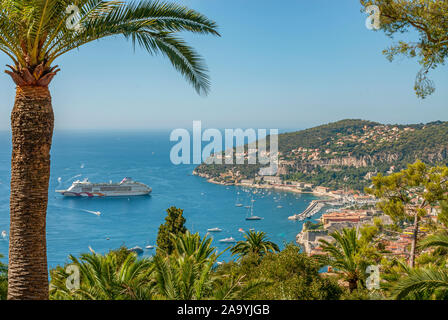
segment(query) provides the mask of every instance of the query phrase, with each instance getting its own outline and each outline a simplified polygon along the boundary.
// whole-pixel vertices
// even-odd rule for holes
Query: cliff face
[[[379,162],[393,162],[399,160],[399,154],[396,153],[392,154],[387,154],[383,153],[381,154],[377,154],[373,156],[367,155],[358,157],[352,156],[338,157],[336,158],[320,160],[311,162],[313,164],[320,166],[346,166],[358,168],[361,167],[365,167],[374,165]]]

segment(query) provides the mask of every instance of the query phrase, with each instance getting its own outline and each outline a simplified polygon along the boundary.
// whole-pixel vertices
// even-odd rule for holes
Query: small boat
[[[209,232],[220,232],[223,230],[217,227],[214,228],[208,229],[206,230]]]
[[[283,208],[283,206],[279,205],[278,204],[277,208]]]
[[[143,253],[143,249],[141,247],[137,246],[134,247],[129,249],[128,250],[128,251],[137,253],[139,255]]]
[[[219,240],[219,242],[226,243],[234,243],[237,241],[232,237],[228,237],[230,238],[226,238]]]
[[[154,246],[150,245],[148,245],[144,248],[149,249],[154,249]]]
[[[248,209],[252,207],[250,206],[245,206],[245,208],[249,208]]]
[[[237,207],[241,207],[244,205],[240,203],[238,203],[234,205]]]
[[[261,220],[264,218],[257,216],[250,216],[245,218],[247,219],[245,220]]]
[[[6,239],[7,235],[7,233],[4,229],[1,233],[2,238],[5,239]]]
[[[239,228],[238,231],[244,233],[245,231],[241,228]]]

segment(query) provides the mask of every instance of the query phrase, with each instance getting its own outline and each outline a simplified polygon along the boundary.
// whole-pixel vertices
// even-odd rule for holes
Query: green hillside
[[[334,189],[347,187],[362,190],[369,182],[370,177],[380,172],[385,174],[402,169],[409,163],[419,159],[429,164],[448,164],[448,122],[439,121],[425,124],[401,125],[386,125],[369,121],[348,119],[295,132],[279,134],[279,171],[277,175],[286,181],[295,181],[306,182],[329,187]],[[238,182],[242,179],[252,179],[256,177],[261,165],[226,165],[216,164],[210,165],[202,164],[194,170],[197,174],[211,178],[215,181],[233,183]]]

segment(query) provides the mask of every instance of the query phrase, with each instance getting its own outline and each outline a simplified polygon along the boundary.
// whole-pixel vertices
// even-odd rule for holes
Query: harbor
[[[325,207],[332,207],[325,211],[327,212],[331,212],[335,210],[345,206],[356,205],[372,205],[376,203],[376,199],[357,199],[353,197],[343,197],[338,199],[318,200],[312,200],[306,209],[300,213],[293,215],[288,217],[289,220],[295,220],[302,221],[313,216],[321,211]]]

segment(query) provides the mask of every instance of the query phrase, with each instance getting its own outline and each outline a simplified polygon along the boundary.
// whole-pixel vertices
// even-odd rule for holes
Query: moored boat
[[[257,216],[250,216],[245,218],[247,219],[245,220],[261,220],[264,218]]]
[[[143,253],[143,249],[141,247],[137,246],[134,247],[129,249],[128,250],[128,251],[137,253],[139,255]]]

